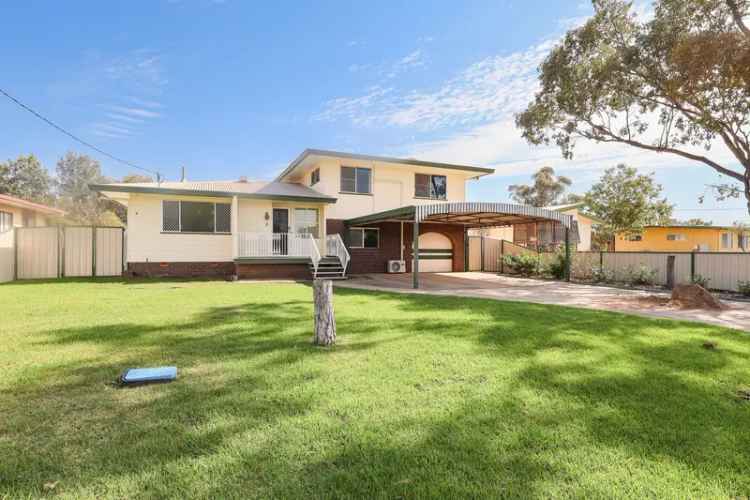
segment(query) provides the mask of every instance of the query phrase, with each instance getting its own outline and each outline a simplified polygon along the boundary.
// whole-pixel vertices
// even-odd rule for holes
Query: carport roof
[[[436,223],[456,224],[471,228],[505,226],[530,222],[545,221],[552,221],[557,222],[568,228],[573,228],[572,217],[553,210],[525,205],[502,203],[478,202],[453,202],[425,205],[411,205],[346,220],[346,224],[351,226],[389,221],[413,221]]]

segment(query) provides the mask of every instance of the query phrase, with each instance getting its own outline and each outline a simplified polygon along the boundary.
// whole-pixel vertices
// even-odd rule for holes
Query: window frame
[[[667,233],[666,238],[667,241],[686,241],[687,239],[686,235],[683,233]]]
[[[217,202],[207,202],[187,200],[169,200],[161,199],[161,234],[194,234],[217,235],[231,235],[231,220],[232,216],[231,209],[231,203]],[[183,201],[190,203],[201,203],[213,205],[213,231],[182,231],[182,205]],[[178,203],[178,230],[166,230],[164,227],[164,206],[165,202],[169,203],[171,202]],[[229,205],[229,231],[217,231],[217,205]]]
[[[313,186],[320,182],[320,169],[319,167],[314,169],[311,173],[310,187],[311,186]]]
[[[354,230],[362,231],[362,246],[355,246],[351,244],[351,241],[349,241],[349,248],[354,249],[374,249],[376,250],[380,248],[380,228],[376,227],[350,227],[348,230],[349,233]],[[375,247],[365,246],[365,231],[375,231],[377,236],[377,243]],[[347,238],[350,240],[349,234],[347,234]]]
[[[417,199],[443,200],[447,200],[447,175],[439,174],[427,174],[423,173],[415,172],[414,176],[414,198]],[[443,197],[437,196],[433,196],[432,192],[433,190],[433,177],[441,177],[445,179],[445,193]],[[419,195],[417,192],[417,176],[424,176],[428,178],[428,184],[427,184],[429,192],[428,196]]]
[[[339,192],[343,194],[372,195],[373,183],[372,168],[368,167],[363,167],[344,165],[340,165],[340,179]],[[348,191],[343,189],[343,172],[345,168],[354,170],[354,191]],[[368,173],[368,191],[359,191],[358,178],[359,180],[358,172],[365,169]]]
[[[0,210],[0,234],[8,232],[13,230],[14,226],[14,213]],[[8,221],[8,225],[5,229],[2,222],[4,218]]]
[[[293,209],[294,219],[292,225],[295,234],[312,234],[313,238],[318,239],[320,238],[321,230],[320,211],[318,208],[310,207],[294,207]],[[315,218],[315,223],[316,233],[299,232],[297,225],[297,211],[314,211],[316,215]]]
[[[729,232],[722,232],[720,236],[720,248],[723,249],[732,249],[733,247],[734,242],[733,233]],[[729,245],[727,246],[724,245],[724,238],[726,235],[729,239]]]

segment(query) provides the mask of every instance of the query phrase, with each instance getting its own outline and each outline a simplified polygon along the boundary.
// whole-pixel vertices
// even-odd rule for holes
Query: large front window
[[[315,239],[319,237],[318,209],[300,208],[296,208],[294,215],[294,224],[295,232],[299,234],[311,234]]]
[[[340,192],[345,193],[371,194],[371,169],[358,167],[349,167],[341,166],[341,177]]]
[[[201,233],[216,233],[225,234],[231,232],[231,205],[227,203],[218,203],[163,200],[162,205],[162,232]]]
[[[415,174],[415,197],[420,198],[425,198],[445,200],[447,196],[447,180],[445,175],[437,175]]]

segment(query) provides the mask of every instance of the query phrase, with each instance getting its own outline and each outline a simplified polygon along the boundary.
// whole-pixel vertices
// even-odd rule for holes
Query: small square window
[[[445,200],[447,197],[447,180],[446,176],[442,175],[415,174],[415,197],[420,198],[425,198]]]
[[[379,248],[379,228],[351,228],[349,232],[349,244],[350,248]]]
[[[732,235],[732,233],[722,233],[721,236],[721,248],[724,249],[731,249],[732,247],[733,240]]]

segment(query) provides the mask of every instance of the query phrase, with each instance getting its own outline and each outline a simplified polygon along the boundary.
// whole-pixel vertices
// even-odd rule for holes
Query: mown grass
[[[737,388],[750,385],[750,337],[744,333],[711,326],[540,305],[442,297],[398,295],[338,289],[335,296],[339,341],[333,350],[311,347],[311,289],[305,285],[166,282],[70,282],[6,284],[0,287],[0,496],[243,498],[304,497],[730,497],[750,495],[750,404],[735,399]],[[180,376],[176,383],[119,390],[111,384],[124,367],[177,364]],[[718,350],[703,349],[705,340],[717,341]]]

